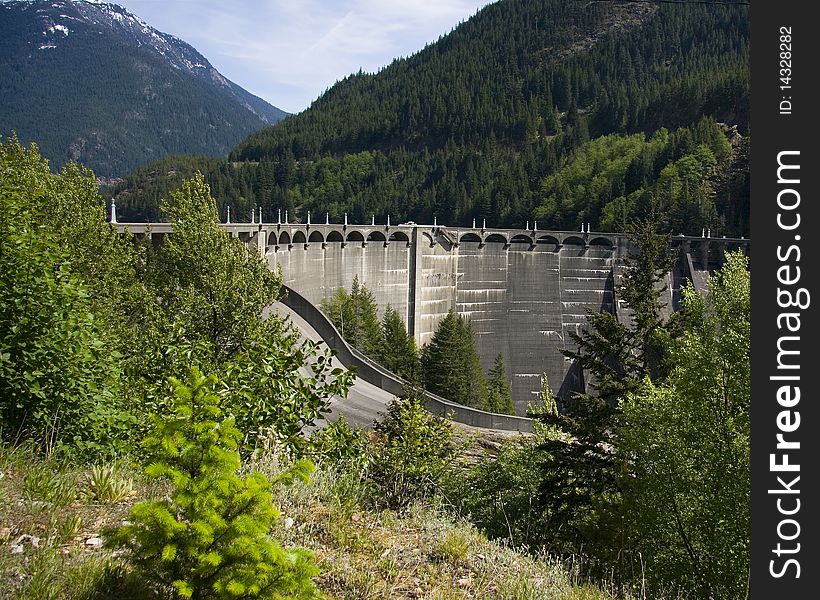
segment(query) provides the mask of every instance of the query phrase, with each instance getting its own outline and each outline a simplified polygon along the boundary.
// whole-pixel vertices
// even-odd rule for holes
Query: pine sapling
[[[237,448],[241,435],[231,418],[223,418],[218,396],[213,392],[218,379],[204,376],[194,367],[186,383],[172,378],[174,414],[166,420],[154,419],[154,433],[145,441],[152,461],[146,469],[148,476],[169,479],[174,489],[168,498],[140,503],[131,510],[130,523],[110,533],[110,545],[128,549],[136,572],[162,590],[173,590],[177,597],[194,599],[321,598],[311,579],[318,574],[310,553],[301,549],[285,549],[268,534],[280,512],[272,505],[271,482],[259,472],[239,476],[240,456]],[[276,480],[287,483],[296,478],[306,480],[312,468],[309,462],[303,461]]]

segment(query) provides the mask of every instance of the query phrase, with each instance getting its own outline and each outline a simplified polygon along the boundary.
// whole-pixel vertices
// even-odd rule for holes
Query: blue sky
[[[412,54],[471,16],[491,0],[111,0],[121,5],[158,30],[175,35],[194,45],[225,77],[287,112],[300,112],[336,81],[360,69],[372,72],[388,64],[395,58]]]

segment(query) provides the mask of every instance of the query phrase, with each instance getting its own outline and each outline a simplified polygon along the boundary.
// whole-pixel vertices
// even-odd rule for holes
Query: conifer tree
[[[369,356],[377,357],[382,347],[382,332],[378,317],[377,306],[373,292],[360,282],[357,275],[353,280],[350,296],[358,328],[354,335],[353,344]]]
[[[396,374],[410,381],[416,381],[420,376],[420,368],[419,357],[414,338],[408,334],[403,321],[398,312],[388,305],[383,317],[381,325],[383,338],[379,361],[384,366]]]
[[[349,343],[369,356],[377,360],[382,350],[383,344],[382,329],[379,322],[376,302],[373,293],[365,286],[359,282],[358,276],[354,276],[350,293],[340,287],[330,300],[323,300],[320,304],[320,308],[333,323],[345,339]]]
[[[493,368],[489,371],[487,381],[487,395],[484,409],[491,412],[506,414],[515,414],[515,409],[512,398],[511,386],[507,376],[503,355],[499,353],[495,360]]]
[[[645,378],[661,381],[667,370],[665,351],[669,340],[668,324],[661,315],[663,281],[673,262],[673,256],[668,249],[668,237],[657,235],[655,221],[648,219],[630,226],[631,239],[637,250],[629,260],[617,292],[627,303],[629,310],[623,323],[614,313],[589,312],[587,329],[571,337],[577,345],[577,351],[563,351],[566,356],[577,361],[592,378],[589,392],[576,394],[564,402],[560,413],[541,412],[537,417],[565,435],[541,441],[540,446],[545,458],[540,500],[541,508],[549,513],[554,537],[552,543],[554,551],[572,554],[584,547],[587,554],[603,564],[622,568],[626,541],[621,515],[621,478],[625,457],[621,455],[616,434],[625,423],[620,405],[631,394],[640,390]]]
[[[412,501],[432,494],[445,474],[450,460],[455,450],[453,429],[448,419],[430,413],[425,407],[424,397],[417,388],[408,388],[404,396],[389,403],[383,418],[374,422],[375,440],[371,453],[367,477],[380,487],[386,504],[393,509],[404,509]]]
[[[630,456],[629,471],[621,479],[627,511],[624,516],[632,532],[629,549],[633,565],[645,565],[648,587],[657,589],[675,581],[692,598],[741,598],[746,596],[749,561],[749,522],[750,276],[745,255],[727,252],[726,264],[710,277],[705,295],[690,285],[683,289],[680,336],[669,345],[673,367],[665,380],[658,383],[646,380],[641,390],[623,401],[624,423],[616,440],[624,454]]]
[[[474,332],[465,318],[450,310],[447,315],[440,323],[431,341],[422,351],[421,363],[425,386],[428,390],[452,401],[478,408],[484,406],[486,394],[486,386],[479,358],[477,353]]]
[[[148,476],[170,480],[173,490],[168,498],[139,503],[131,510],[130,523],[108,533],[109,544],[130,550],[129,557],[140,576],[180,598],[203,599],[321,598],[310,578],[319,574],[308,551],[284,549],[268,534],[279,513],[272,503],[271,482],[260,472],[239,476],[240,458],[237,447],[241,434],[230,417],[223,420],[219,397],[213,391],[217,383],[216,377],[203,375],[193,367],[186,382],[173,379],[175,412],[172,418],[154,418],[155,432],[145,440],[152,460],[146,470]],[[298,461],[292,470],[279,477],[284,484],[296,478],[306,480],[313,466],[308,461]]]

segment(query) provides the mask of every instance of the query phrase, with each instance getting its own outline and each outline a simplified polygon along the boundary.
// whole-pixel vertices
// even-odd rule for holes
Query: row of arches
[[[319,229],[308,233],[297,229],[292,235],[287,231],[277,232],[273,231],[268,234],[267,245],[272,246],[281,246],[314,243],[327,243],[402,242],[409,243],[409,237],[405,232],[395,231],[388,236],[380,231],[363,232],[356,230],[350,231],[346,235],[336,229],[331,231],[325,236]],[[565,245],[586,247],[591,246],[598,246],[610,248],[614,247],[614,241],[604,237],[596,237],[588,241],[578,236],[571,236],[560,240],[552,235],[544,235],[536,237],[523,234],[516,235],[509,239],[503,234],[495,233],[482,237],[472,232],[461,235],[458,239],[458,243],[474,243],[485,244],[490,243],[538,245],[551,245],[558,247]],[[431,237],[425,234],[425,238]]]
[[[582,238],[578,236],[571,236],[560,240],[554,236],[550,235],[544,235],[536,237],[524,234],[519,234],[514,236],[508,240],[504,235],[495,233],[482,238],[477,233],[465,233],[458,239],[459,243],[486,243],[525,244],[532,246],[539,244],[552,245],[558,246],[565,245],[590,246],[602,246],[611,248],[615,245],[612,240],[604,237],[595,237],[587,242]]]
[[[409,238],[406,233],[398,231],[392,233],[389,237],[379,231],[373,231],[366,235],[359,231],[351,231],[345,236],[338,230],[330,231],[326,238],[319,230],[314,230],[307,237],[304,231],[295,231],[292,236],[289,232],[284,231],[277,235],[276,231],[270,232],[266,245],[273,246],[277,245],[281,246],[314,243],[337,243],[348,242],[353,243],[376,242],[400,242],[409,243]]]
[[[304,232],[299,230],[292,234],[286,231],[279,233],[275,231],[270,232],[267,242],[268,246],[314,243],[333,243],[348,242],[352,243],[375,242],[402,242],[409,243],[409,238],[406,233],[399,231],[393,232],[388,236],[380,231],[373,231],[368,233],[355,230],[349,232],[345,235],[336,229],[331,231],[325,236],[320,230],[314,230],[308,235]],[[503,234],[495,233],[482,237],[475,233],[465,233],[458,238],[458,243],[481,243],[526,244],[530,246],[543,244],[550,245],[604,246],[610,248],[615,245],[613,241],[604,237],[595,237],[587,242],[579,236],[571,236],[561,240],[551,235],[544,235],[536,237],[523,234],[516,235],[509,239]]]

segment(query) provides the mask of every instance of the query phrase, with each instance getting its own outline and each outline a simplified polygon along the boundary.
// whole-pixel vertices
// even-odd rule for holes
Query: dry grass
[[[488,540],[468,523],[455,521],[428,504],[416,504],[403,514],[368,509],[367,492],[354,476],[320,468],[309,483],[277,488],[275,500],[282,510],[282,519],[272,534],[286,545],[307,547],[314,552],[322,572],[317,583],[328,599],[421,599],[438,600],[473,599],[525,600],[534,599],[611,600],[617,595],[578,582],[569,569],[547,558],[535,559]],[[122,465],[82,469],[49,461],[36,461],[28,451],[0,449],[0,598],[40,600],[102,600],[107,598],[148,600],[155,596],[140,583],[130,580],[123,559],[97,544],[102,528],[124,521],[132,505],[142,499],[164,494],[166,490]],[[282,463],[275,453],[268,453],[248,466],[271,475],[281,471]]]
[[[133,477],[124,467],[108,465],[104,469],[110,473],[108,481],[113,487],[107,488],[99,478],[99,468],[83,469],[53,460],[39,460],[25,448],[11,450],[0,446],[0,598],[23,598],[34,600],[128,598],[127,577],[120,577],[118,562],[111,552],[101,546],[100,532],[104,527],[122,522],[137,499],[136,495],[126,490]],[[122,580],[115,597],[104,592],[109,580]],[[143,481],[140,491],[141,496],[158,493],[158,487]]]
[[[461,599],[537,600],[545,599],[588,600],[613,600],[624,596],[579,583],[570,569],[546,557],[534,558],[489,540],[469,523],[455,520],[428,503],[417,503],[404,513],[369,510],[366,495],[354,476],[321,468],[313,476],[310,484],[279,489],[276,501],[283,510],[283,518],[275,535],[287,544],[309,548],[315,553],[322,569],[320,587],[328,598],[350,600],[371,598],[448,600]],[[269,456],[257,465],[260,470],[274,472],[280,468],[277,458]]]

